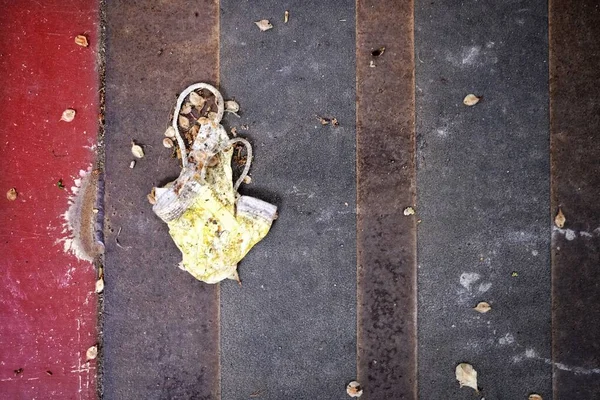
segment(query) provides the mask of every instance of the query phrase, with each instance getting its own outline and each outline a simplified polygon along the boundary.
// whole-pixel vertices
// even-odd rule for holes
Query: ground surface
[[[599,310],[600,218],[599,64],[600,8],[595,2],[518,1],[505,4],[488,1],[413,2],[339,1],[246,2],[177,0],[169,2],[117,1],[106,4],[106,149],[104,177],[105,289],[102,335],[96,337],[96,273],[90,261],[80,261],[53,243],[64,237],[61,215],[67,208],[68,193],[55,186],[60,178],[69,189],[79,171],[93,166],[98,107],[98,7],[66,9],[56,1],[30,7],[5,5],[0,30],[0,71],[6,79],[0,102],[6,140],[2,140],[2,191],[15,187],[20,195],[0,208],[6,255],[2,263],[7,289],[0,294],[0,398],[44,398],[47,392],[58,398],[94,398],[96,361],[85,364],[85,349],[101,342],[102,392],[105,399],[344,399],[346,383],[358,378],[366,399],[525,399],[534,392],[546,399],[593,399],[600,396]],[[202,284],[176,266],[181,257],[164,224],[153,213],[145,195],[177,176],[180,167],[161,142],[179,91],[199,80],[212,83],[241,104],[240,116],[227,115],[223,124],[254,143],[252,182],[241,191],[276,204],[280,213],[268,236],[240,263],[241,288],[233,281],[214,286]],[[453,371],[460,362],[470,362],[478,372],[480,394],[458,385]],[[131,140],[143,146],[146,156],[132,167]],[[58,123],[61,111],[81,107],[74,123]],[[75,34],[86,33],[92,45],[84,50],[72,43]],[[23,108],[37,110],[43,122],[26,123]],[[492,310],[482,315],[472,309],[480,300],[490,303]],[[268,18],[274,28],[262,33],[253,22]],[[471,108],[462,101],[469,92],[482,98]],[[553,221],[560,207],[567,220],[561,229]],[[336,118],[340,126],[322,125],[319,118]],[[417,214],[405,216],[406,207],[413,207]]]

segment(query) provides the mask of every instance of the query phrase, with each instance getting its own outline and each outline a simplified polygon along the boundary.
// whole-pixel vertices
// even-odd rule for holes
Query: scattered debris
[[[491,306],[486,302],[481,302],[477,304],[477,306],[473,309],[480,313],[486,313],[491,310]]]
[[[230,128],[232,129],[230,130],[233,137],[237,137],[237,129],[236,127],[232,127],[234,128]]]
[[[197,93],[193,91],[194,92],[191,92],[189,96],[189,100],[192,105],[196,107],[203,107],[206,101],[204,98]]]
[[[531,394],[530,396],[529,394],[528,400],[543,400],[542,396],[538,394]]]
[[[513,277],[518,277],[518,272],[514,271],[511,273],[512,278]]]
[[[322,117],[317,115],[316,118],[320,121],[321,125],[326,125],[339,126],[339,123],[336,117],[330,118]]]
[[[173,141],[169,138],[164,138],[162,143],[165,148],[173,148],[174,146],[174,145]]]
[[[322,126],[323,125],[327,125],[331,122],[330,121],[329,119],[317,116],[317,120],[318,118]]]
[[[66,122],[71,122],[74,120],[76,113],[77,112],[73,109],[67,109],[63,111],[63,112],[60,120]]]
[[[250,127],[246,124],[243,124],[241,127],[242,130],[248,130],[249,128]]]
[[[96,358],[98,354],[98,349],[96,345],[94,345],[87,349],[86,354],[86,361],[92,360]]]
[[[337,118],[332,118],[331,120],[331,124],[334,126],[339,126],[339,122],[338,122]]]
[[[406,207],[403,211],[403,214],[406,216],[414,215],[415,213],[415,212],[414,208],[409,206],[410,207]]]
[[[133,159],[130,163],[129,168],[132,169],[135,167],[136,163],[135,159],[134,161]]]
[[[467,106],[473,106],[479,102],[481,98],[473,94],[469,94],[463,99],[463,103]]]
[[[273,25],[268,21],[270,20],[262,19],[264,20],[256,21],[255,23],[260,30],[264,32],[273,28]]]
[[[289,11],[286,10],[284,14],[284,23],[287,23],[289,20]]]
[[[82,47],[88,47],[89,45],[87,37],[84,35],[77,35],[74,40],[76,44]]]
[[[21,375],[23,372],[24,371],[23,368],[19,368],[15,370],[13,370],[13,371],[16,376]]]
[[[149,203],[153,205],[156,204],[155,189],[154,187],[151,192],[147,196],[147,200],[148,198]]]
[[[6,196],[9,201],[14,201],[17,199],[18,195],[16,188],[13,188],[9,189]]]
[[[356,398],[361,397],[362,393],[363,395],[363,390],[359,382],[355,381],[351,381],[347,386],[346,389],[347,393],[350,397],[354,397]]]
[[[175,138],[176,134],[175,133],[175,129],[171,126],[169,126],[166,130],[164,134],[167,138]]]
[[[371,54],[374,57],[378,57],[383,55],[385,51],[386,48],[384,46],[372,51]]]
[[[133,155],[137,158],[141,158],[140,159],[144,157],[144,152],[141,146],[140,146],[136,144],[132,140],[131,145],[132,143],[131,151]]]
[[[224,108],[225,106],[225,111],[231,113],[236,114],[238,111],[239,113],[240,108],[239,104],[236,101],[232,100],[227,100],[229,101],[225,101]]]
[[[250,184],[252,181],[251,177],[248,174],[245,178],[244,176],[243,183],[246,184]]]
[[[373,68],[377,67],[376,66],[373,60],[371,60],[369,64],[369,67]]]
[[[461,363],[457,365],[455,372],[456,377],[461,387],[465,386],[473,388],[476,392],[480,392],[477,385],[477,372],[471,364],[465,363]]]
[[[188,118],[184,116],[179,116],[178,120],[178,124],[182,129],[187,130],[190,128],[190,122]]]
[[[46,372],[47,375],[52,376],[53,375],[52,371],[48,370]]]
[[[59,189],[63,189],[64,191],[65,187],[63,183],[62,179],[59,179],[56,184]]]
[[[104,282],[103,278],[101,278],[97,280],[95,284],[95,292],[98,294],[102,293],[104,289]]]
[[[558,212],[556,216],[554,221],[556,226],[561,229],[564,227],[566,220],[561,208],[559,206]]]

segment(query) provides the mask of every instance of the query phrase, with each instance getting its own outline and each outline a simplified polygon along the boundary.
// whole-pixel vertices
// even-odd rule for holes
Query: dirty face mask
[[[212,86],[204,83],[199,83],[186,88],[179,96],[174,114],[173,123],[181,156],[183,168],[178,178],[161,188],[154,188],[155,203],[152,210],[168,225],[170,235],[182,254],[182,261],[178,265],[199,280],[209,283],[216,283],[228,278],[239,281],[236,265],[269,231],[277,210],[274,205],[252,197],[239,195],[237,190],[249,171],[252,156],[251,145],[244,139],[238,138],[230,139],[220,123],[224,110],[224,101],[218,90]],[[192,104],[203,103],[198,93],[203,90],[209,90],[215,97],[217,112],[209,114],[209,118],[199,118],[192,124],[183,123],[179,118],[182,107],[188,107]],[[242,173],[234,185],[231,163],[234,147],[239,142],[246,147],[246,164]],[[179,129],[188,137],[192,130],[195,135],[189,153]]]

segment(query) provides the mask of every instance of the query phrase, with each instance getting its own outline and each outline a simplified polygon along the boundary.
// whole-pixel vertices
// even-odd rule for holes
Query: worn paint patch
[[[78,178],[74,179],[74,185],[71,189],[71,194],[68,201],[69,208],[62,216],[64,220],[64,228],[63,233],[68,235],[56,242],[63,244],[65,252],[69,252],[81,260],[92,261],[100,254],[104,252],[104,245],[101,238],[96,236],[96,231],[97,221],[101,216],[96,205],[98,189],[98,180],[99,176],[98,172],[90,167],[85,171],[83,170],[79,171]]]

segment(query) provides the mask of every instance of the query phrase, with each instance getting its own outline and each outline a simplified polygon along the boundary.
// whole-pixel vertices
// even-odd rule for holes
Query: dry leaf
[[[255,23],[260,30],[263,31],[263,32],[273,28],[273,25],[268,21],[270,20],[262,19],[264,20],[256,21]]]
[[[464,98],[463,103],[468,106],[473,106],[479,102],[481,98],[476,96],[473,94],[469,94]]]
[[[477,373],[473,366],[467,363],[461,363],[457,365],[455,372],[456,378],[459,381],[460,387],[467,386],[472,388],[476,391],[479,392],[477,384]]]
[[[415,211],[413,207],[407,207],[403,210],[403,214],[406,216],[414,215],[415,213]]]
[[[205,99],[197,93],[195,92],[191,92],[189,96],[189,100],[192,105],[196,107],[202,107],[205,103]]]
[[[18,194],[15,188],[12,188],[8,190],[7,195],[6,195],[8,200],[13,201],[17,200]]]
[[[347,394],[351,397],[359,397],[363,394],[363,390],[360,384],[356,381],[351,381],[347,386],[346,391],[347,389]]]
[[[138,145],[133,142],[132,141],[131,153],[137,158],[143,158],[144,156],[144,152],[141,146]]]
[[[171,126],[169,126],[166,130],[164,134],[167,138],[175,138],[176,134],[175,129]]]
[[[566,220],[566,219],[560,207],[554,221],[556,226],[561,229],[564,227]]]
[[[86,36],[84,35],[77,35],[75,38],[75,43],[80,46],[84,47],[88,47],[89,44]]]
[[[147,196],[147,200],[148,198],[149,203],[153,205],[156,204],[155,192],[155,188],[153,188],[151,192]]]
[[[189,119],[183,116],[179,116],[178,121],[179,126],[183,129],[186,130],[188,130],[190,126],[190,122]]]
[[[70,122],[73,121],[75,117],[76,113],[76,111],[72,109],[67,109],[63,111],[60,121]]]
[[[528,400],[543,400],[542,396],[538,394],[531,394],[530,396],[529,394]]]
[[[289,19],[289,11],[286,10],[284,14],[284,23],[287,23]]]
[[[491,310],[491,306],[486,302],[481,302],[477,304],[477,306],[473,309],[481,313],[486,313]]]
[[[225,111],[232,113],[236,113],[239,111],[240,107],[238,103],[236,101],[232,100],[228,100],[227,102],[226,100],[224,105]]]
[[[209,123],[211,121],[206,117],[201,117],[197,119],[197,121],[200,125],[204,125]]]
[[[130,163],[129,168],[132,169],[134,168],[136,163],[135,160],[132,160]]]
[[[102,293],[104,289],[104,282],[103,278],[101,278],[97,280],[95,286],[95,292],[98,294]]]
[[[98,354],[98,350],[97,346],[93,346],[88,349],[87,348],[86,355],[87,361],[92,360],[96,358]]]
[[[190,103],[186,103],[181,109],[180,114],[185,115],[191,113],[192,109],[192,105]]]
[[[385,47],[379,47],[381,48],[372,51],[371,53],[373,57],[378,57],[384,54],[385,50]]]
[[[173,141],[169,138],[164,138],[162,143],[165,148],[172,148],[174,145]]]

